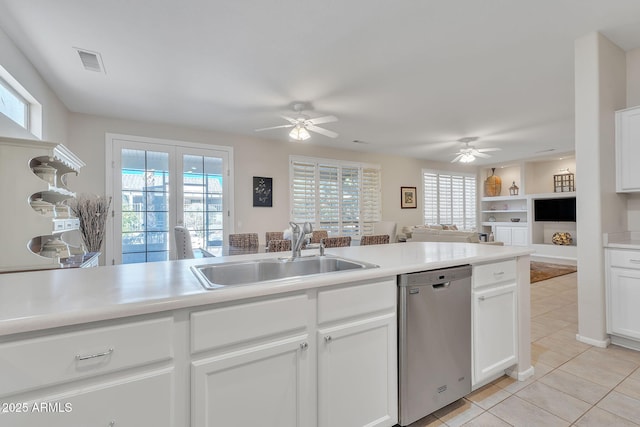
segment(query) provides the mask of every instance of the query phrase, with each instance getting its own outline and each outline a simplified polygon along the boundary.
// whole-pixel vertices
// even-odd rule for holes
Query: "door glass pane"
[[[121,156],[121,170],[122,188],[121,192],[122,206],[122,263],[129,263],[169,260],[169,218],[168,214],[169,198],[169,153],[140,150],[122,149]]]
[[[221,250],[223,236],[223,217],[222,213],[223,199],[223,158],[194,155],[183,155],[183,196],[184,202],[183,209],[185,226],[191,233],[193,248],[203,248],[215,254]]]

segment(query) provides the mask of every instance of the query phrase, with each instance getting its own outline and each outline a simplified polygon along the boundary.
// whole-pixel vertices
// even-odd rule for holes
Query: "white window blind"
[[[301,158],[292,156],[290,161],[291,209],[291,220],[297,222],[311,222],[315,229],[327,230],[332,236],[355,236],[372,233],[374,223],[381,219],[380,167],[375,166],[341,162],[323,159]]]
[[[476,229],[476,179],[474,175],[427,170],[423,170],[424,224],[455,224],[459,229],[472,230]]]

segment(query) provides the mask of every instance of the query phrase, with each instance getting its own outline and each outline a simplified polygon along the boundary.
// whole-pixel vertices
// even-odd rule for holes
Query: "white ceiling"
[[[626,50],[640,47],[640,1],[636,0],[121,0],[98,1],[76,0],[0,0],[0,25],[36,67],[53,90],[71,111],[114,117],[170,123],[287,141],[287,128],[256,133],[253,129],[285,124],[280,114],[291,114],[291,102],[304,100],[314,107],[309,116],[337,115],[339,122],[321,125],[340,134],[337,140],[314,134],[307,143],[449,161],[462,145],[456,139],[478,135],[477,148],[498,147],[503,149],[479,164],[493,164],[509,160],[573,151],[573,65],[574,39],[597,30]],[[106,75],[84,70],[74,46],[102,54]]]

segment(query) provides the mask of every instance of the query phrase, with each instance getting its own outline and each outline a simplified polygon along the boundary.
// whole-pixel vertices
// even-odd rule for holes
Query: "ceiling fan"
[[[469,163],[474,161],[476,157],[487,158],[492,157],[485,152],[501,151],[501,148],[491,148],[477,149],[469,144],[479,139],[478,137],[465,137],[458,140],[466,145],[460,149],[456,156],[451,162],[454,163],[454,162]]]
[[[293,110],[297,113],[297,117],[280,116],[289,122],[289,124],[256,129],[255,132],[281,128],[293,128],[289,134],[290,137],[295,140],[302,141],[309,139],[310,137],[309,131],[311,131],[332,138],[336,138],[338,134],[330,130],[316,126],[319,124],[334,122],[338,120],[336,117],[331,115],[317,118],[310,118],[302,113],[305,109],[305,103],[293,103]]]

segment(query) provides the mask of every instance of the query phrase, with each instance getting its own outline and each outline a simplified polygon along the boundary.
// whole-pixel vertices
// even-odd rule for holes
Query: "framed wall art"
[[[272,187],[273,183],[273,178],[267,177],[253,177],[253,207],[272,207],[272,201],[273,191]]]
[[[401,187],[401,208],[406,209],[417,208],[416,187]]]

